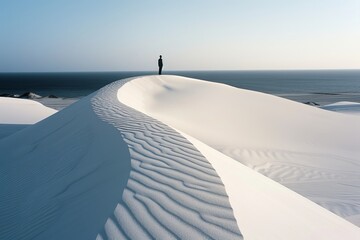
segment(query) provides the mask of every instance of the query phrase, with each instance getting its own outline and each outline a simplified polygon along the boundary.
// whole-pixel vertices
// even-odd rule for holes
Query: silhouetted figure
[[[162,74],[162,70],[163,66],[162,56],[160,54],[160,58],[158,60],[159,74],[160,76]]]

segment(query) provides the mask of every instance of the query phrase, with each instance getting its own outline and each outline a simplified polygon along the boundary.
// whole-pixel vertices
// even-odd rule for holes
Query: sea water
[[[279,96],[300,102],[313,102],[321,105],[341,101],[345,101],[360,102],[360,70],[286,70],[282,71],[164,71],[164,74],[170,74],[183,76],[200,79],[208,81],[227,84],[235,87],[262,92]],[[65,73],[0,73],[0,94],[4,93],[13,94],[21,94],[25,92],[33,92],[39,95],[44,96],[53,95],[64,98],[81,98],[116,80],[137,76],[153,75],[157,72],[138,71],[140,72],[77,72],[73,73],[69,72]]]

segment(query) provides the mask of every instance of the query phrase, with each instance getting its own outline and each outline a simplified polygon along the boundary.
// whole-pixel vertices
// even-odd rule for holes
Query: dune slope
[[[178,239],[243,239],[239,229],[222,182],[206,158],[184,137],[164,124],[120,103],[117,97],[117,92],[124,82],[117,82],[84,99],[43,121],[27,128],[0,141],[0,150],[4,155],[5,160],[0,162],[0,224],[0,239]]]
[[[117,132],[110,126],[102,121],[94,112],[90,100],[91,96],[70,107],[34,125],[29,126],[22,130],[0,141],[0,150],[1,154],[0,169],[0,239],[94,239],[102,225],[113,211],[122,194],[128,178],[130,165],[128,147]]]
[[[207,159],[185,138],[177,132],[160,122],[119,102],[117,95],[118,89],[122,87],[125,81],[112,83],[101,90],[92,100],[95,110],[102,119],[119,129],[125,141],[129,147],[131,159],[131,167],[130,176],[121,202],[119,202],[113,214],[107,221],[104,230],[99,234],[98,239],[121,239],[125,238],[136,239],[212,239],[242,239],[229,200],[222,182]]]
[[[359,224],[360,204],[360,122],[358,117],[324,110],[265,94],[235,88],[220,84],[173,76],[167,76],[155,77],[144,77],[128,83],[118,91],[118,98],[126,104],[155,118],[195,138],[221,152],[299,193],[338,215],[347,219],[355,224]]]

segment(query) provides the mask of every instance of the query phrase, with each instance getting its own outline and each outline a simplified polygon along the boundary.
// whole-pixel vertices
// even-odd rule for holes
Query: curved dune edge
[[[224,183],[240,229],[246,238],[253,239],[318,239],[322,238],[337,239],[344,237],[348,239],[357,239],[360,235],[360,229],[350,223],[286,188],[259,174],[248,169],[233,159],[225,156],[212,148],[216,146],[220,149],[224,149],[224,146],[218,146],[212,141],[217,138],[223,140],[224,134],[220,132],[220,136],[210,135],[217,130],[210,118],[210,125],[206,122],[202,115],[209,117],[206,112],[210,109],[203,106],[201,101],[207,101],[215,96],[208,93],[225,91],[223,96],[229,93],[231,100],[233,88],[229,91],[227,86],[174,76],[153,76],[140,78],[129,82],[118,91],[118,97],[121,102],[161,121],[183,133],[211,163]],[[268,97],[264,94],[253,93],[249,91],[242,91],[246,97],[253,95],[249,101],[257,101],[270,100],[270,104],[279,103],[289,106],[301,111],[297,116],[307,113],[314,118],[322,118],[322,115],[329,116],[328,112],[294,103],[278,98]],[[350,152],[346,147],[343,152],[339,151],[346,156],[345,160],[353,166],[354,161],[348,158]],[[347,145],[342,140],[349,136],[349,130],[345,130],[340,137],[340,144]],[[219,105],[211,115],[215,115],[217,120],[228,113],[216,113]],[[350,118],[336,115],[336,119],[340,118],[342,122],[353,122]],[[201,104],[195,111],[183,111],[187,108],[191,108],[199,102]],[[325,140],[325,146],[320,144],[320,148],[326,148],[335,143]],[[283,144],[292,147],[289,152],[296,152],[298,146]],[[281,140],[281,134],[287,134],[283,129],[276,137]],[[349,148],[353,151],[356,147],[352,141]],[[201,131],[210,126],[214,128],[208,128],[207,132]],[[212,110],[215,104],[210,100]],[[283,142],[279,141],[275,143],[279,146]],[[205,95],[200,93],[205,88]],[[234,136],[229,135],[231,142]],[[227,105],[219,106],[227,109]],[[315,148],[307,147],[308,151]],[[338,168],[339,162],[334,163]],[[210,85],[212,85],[210,89],[206,89]],[[268,112],[272,109],[264,109]],[[204,100],[200,99],[207,95]],[[288,173],[281,171],[284,175]],[[249,133],[244,135],[249,137]],[[202,121],[202,125],[198,123]]]
[[[234,210],[234,214],[239,226],[245,239],[291,239],[295,240],[314,239],[358,239],[360,235],[360,229],[356,226],[341,218],[316,204],[262,175],[210,147],[198,140],[183,133],[190,142],[207,158],[219,175],[223,182],[227,191],[231,205]]]
[[[95,112],[106,122],[112,125],[121,132],[123,138],[129,147],[131,163],[131,167],[127,184],[123,192],[122,199],[118,203],[113,214],[107,221],[103,230],[98,234],[97,239],[183,239],[243,239],[239,230],[223,184],[211,165],[186,138],[164,124],[119,102],[117,98],[117,92],[127,80],[123,80],[109,85],[100,90],[92,100]]]
[[[0,160],[0,239],[166,239],[243,239],[238,227],[223,184],[216,172],[204,156],[184,137],[164,124],[119,102],[117,98],[117,91],[127,81],[118,81],[79,101],[73,105],[40,122],[10,136],[0,140],[0,150],[4,158]]]
[[[0,163],[0,220],[1,224],[0,239],[89,239],[93,238],[104,239],[177,239],[242,239],[222,182],[208,161],[181,135],[160,122],[153,119],[120,103],[117,98],[117,91],[124,82],[117,82],[106,87],[39,123],[31,126],[0,141],[0,149],[4,158]]]

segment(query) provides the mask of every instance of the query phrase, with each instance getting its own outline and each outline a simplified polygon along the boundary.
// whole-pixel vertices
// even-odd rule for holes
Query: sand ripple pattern
[[[100,90],[97,95],[93,97],[92,104],[95,112],[105,121],[111,124],[121,132],[123,138],[129,147],[132,167],[126,189],[112,216],[108,218],[103,230],[96,239],[243,239],[233,214],[223,183],[211,165],[188,140],[166,125],[119,102],[117,98],[117,90],[130,79],[116,82]]]
[[[360,178],[360,164],[356,158],[352,159],[326,154],[322,154],[295,152],[282,150],[246,149],[242,149],[220,148],[220,151],[236,160],[291,189],[296,192],[334,213],[346,219],[360,215],[360,187],[358,183]]]

